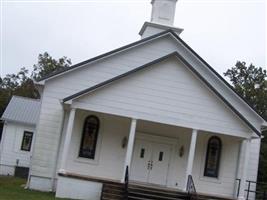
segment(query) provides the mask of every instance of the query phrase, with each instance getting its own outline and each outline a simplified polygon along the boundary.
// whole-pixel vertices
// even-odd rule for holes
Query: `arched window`
[[[86,118],[84,122],[82,136],[80,148],[79,153],[79,157],[94,159],[95,157],[96,147],[98,135],[99,127],[99,119],[95,116],[91,115],[87,117]]]
[[[220,160],[222,146],[221,139],[218,137],[214,136],[209,139],[208,144],[206,156],[205,168],[204,172],[204,176],[213,177],[218,177],[219,170]]]

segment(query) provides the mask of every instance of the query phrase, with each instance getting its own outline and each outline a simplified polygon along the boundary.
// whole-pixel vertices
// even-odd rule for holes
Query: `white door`
[[[149,163],[151,159],[152,153],[152,144],[144,140],[142,140],[136,139],[135,144],[131,168],[130,171],[130,176],[132,180],[143,182],[148,182],[149,172]]]
[[[148,182],[150,183],[162,185],[166,185],[167,180],[168,168],[169,168],[170,156],[171,152],[170,151],[170,145],[166,144],[158,143],[153,143],[153,150],[151,162],[151,170],[150,170]]]
[[[166,185],[167,179],[168,169],[170,158],[171,150],[171,146],[167,144],[152,142],[145,140],[136,139],[135,144],[131,169],[130,170],[130,176],[131,180],[142,182],[162,185]]]

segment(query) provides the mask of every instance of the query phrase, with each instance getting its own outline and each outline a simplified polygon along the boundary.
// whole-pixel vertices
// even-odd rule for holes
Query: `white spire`
[[[174,22],[176,5],[177,1],[178,0],[152,0],[152,3],[151,1],[152,6],[151,21],[149,22],[145,22],[141,29],[139,33],[141,36],[143,38],[156,34],[165,30],[169,30],[170,29],[178,35],[183,31],[183,29],[176,27],[173,26]]]
[[[152,0],[151,5],[152,3],[152,11],[151,18],[151,22],[166,25],[173,26],[175,14],[176,4],[177,0]]]

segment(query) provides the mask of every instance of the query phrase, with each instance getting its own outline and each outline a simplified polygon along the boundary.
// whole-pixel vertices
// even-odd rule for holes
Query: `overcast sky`
[[[73,64],[77,63],[140,39],[138,33],[144,22],[150,20],[151,7],[150,0],[105,0],[63,1],[30,0],[26,1],[0,0],[1,24],[1,76],[10,73],[15,73],[22,67],[31,68],[37,61],[38,54],[46,51],[56,58],[64,56],[71,58]],[[255,64],[257,66],[266,67],[266,9],[265,0],[178,0],[176,9],[175,26],[185,29],[180,37],[221,74],[240,60]]]

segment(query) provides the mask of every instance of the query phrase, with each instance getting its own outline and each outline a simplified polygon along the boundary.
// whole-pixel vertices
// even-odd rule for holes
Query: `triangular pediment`
[[[164,58],[157,62],[150,63],[137,69],[131,73],[126,74],[103,84],[75,97],[72,104],[79,108],[108,113],[128,117],[133,117],[139,119],[148,120],[207,131],[244,137],[248,137],[251,132],[250,127],[214,91],[205,82],[205,80],[198,76],[191,67],[185,64],[179,54],[175,53]]]

